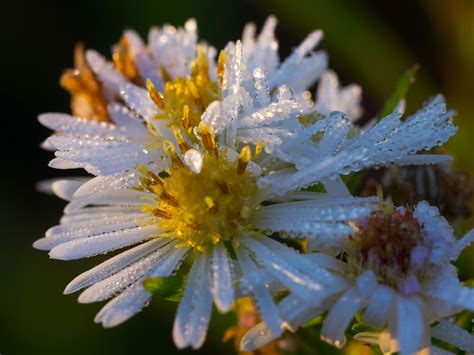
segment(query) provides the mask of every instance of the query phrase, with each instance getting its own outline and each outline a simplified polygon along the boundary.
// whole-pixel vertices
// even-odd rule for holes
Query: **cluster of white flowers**
[[[434,98],[412,116],[403,119],[397,111],[362,129],[352,123],[361,115],[361,89],[356,85],[340,88],[336,74],[327,68],[327,55],[314,49],[322,38],[322,31],[313,32],[281,62],[274,33],[276,19],[270,16],[258,36],[253,23],[246,26],[241,40],[229,43],[218,55],[214,48],[198,41],[196,22],[190,19],[182,29],[168,25],[150,30],[147,44],[133,31],[127,31],[114,50],[114,64],[92,50],[85,52],[85,65],[98,95],[106,110],[102,120],[56,113],[41,114],[39,121],[54,132],[43,145],[56,153],[49,166],[60,169],[84,169],[93,176],[56,180],[50,185],[53,191],[68,202],[61,222],[33,245],[56,259],[69,260],[89,257],[130,247],[74,279],[65,289],[65,294],[85,289],[79,297],[81,304],[111,299],[97,315],[95,321],[111,328],[129,319],[147,305],[153,294],[144,287],[145,280],[153,277],[186,276],[186,285],[175,318],[173,338],[178,348],[199,348],[205,340],[213,303],[221,313],[231,310],[236,298],[252,297],[263,322],[250,331],[242,341],[243,349],[252,350],[279,336],[285,330],[295,330],[304,322],[328,310],[321,336],[335,346],[343,347],[345,331],[356,311],[364,309],[364,322],[381,330],[381,334],[360,334],[355,338],[378,344],[386,351],[416,352],[430,347],[430,326],[437,320],[474,307],[473,290],[461,287],[451,262],[473,240],[472,233],[456,243],[450,228],[433,207],[421,202],[412,213],[401,208],[391,212],[402,219],[405,215],[417,221],[412,242],[402,240],[402,252],[386,255],[382,262],[375,249],[381,242],[362,243],[380,210],[377,198],[353,197],[340,177],[366,168],[396,165],[434,164],[449,160],[449,156],[417,153],[442,144],[456,131],[441,95]],[[466,350],[472,349],[472,339],[459,341],[459,331],[444,321],[432,329],[432,333]],[[307,239],[308,254],[302,254],[279,241],[289,238]],[[409,271],[385,260],[404,252],[411,256]],[[289,294],[279,302],[272,296],[281,290]],[[325,192],[312,192],[308,187],[320,184]],[[318,82],[315,95],[308,91]]]

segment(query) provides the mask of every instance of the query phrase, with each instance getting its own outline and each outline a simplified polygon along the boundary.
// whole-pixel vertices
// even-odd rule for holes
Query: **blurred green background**
[[[271,0],[231,2],[205,0],[195,1],[134,1],[115,0],[70,2],[49,0],[37,1],[20,1],[3,6],[1,28],[1,45],[2,155],[0,214],[1,251],[0,266],[0,351],[1,355],[22,354],[165,354],[177,352],[171,340],[171,327],[176,304],[154,301],[150,307],[130,321],[115,329],[105,330],[91,321],[101,305],[78,305],[75,296],[62,296],[63,287],[75,276],[100,260],[65,262],[49,260],[47,254],[32,249],[31,243],[58,220],[64,203],[55,198],[35,192],[34,185],[37,180],[62,175],[46,166],[51,154],[39,150],[39,144],[49,133],[36,122],[37,114],[48,111],[68,111],[69,96],[59,88],[58,79],[64,68],[72,66],[72,47],[79,40],[107,55],[124,28],[134,28],[144,36],[150,26],[166,23],[180,25],[191,16],[199,22],[200,37],[221,49],[228,40],[237,40],[246,21],[254,21],[260,26],[268,14],[276,14],[280,21],[277,32],[283,57],[311,30],[321,28],[326,32],[322,47],[330,53],[330,66],[337,71],[343,83],[356,82],[363,86],[366,118],[376,114],[404,71],[417,62],[422,66],[417,81],[408,94],[408,112],[412,111],[428,98],[438,92],[444,93],[450,106],[458,111],[456,122],[461,130],[448,146],[460,168],[474,172],[474,155],[470,140],[474,132],[474,0],[410,0],[389,1],[335,0]],[[232,346],[220,342],[225,330],[226,318],[214,317],[208,340],[199,354],[232,353]],[[462,274],[472,276],[472,247]]]

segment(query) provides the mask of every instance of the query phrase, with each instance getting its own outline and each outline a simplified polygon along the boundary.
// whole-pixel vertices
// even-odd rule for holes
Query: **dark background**
[[[418,79],[408,97],[408,111],[412,111],[426,99],[438,92],[444,93],[450,106],[459,112],[456,121],[461,130],[448,146],[460,168],[473,172],[474,158],[471,143],[474,130],[474,2],[470,0],[445,1],[429,0],[370,1],[306,0],[299,1],[275,0],[231,2],[206,0],[194,1],[162,1],[84,0],[75,2],[46,0],[40,1],[20,0],[2,7],[0,26],[1,54],[1,116],[0,237],[0,351],[1,355],[22,354],[92,354],[172,353],[177,352],[171,340],[171,327],[176,304],[154,301],[150,307],[120,327],[106,331],[92,321],[101,305],[78,305],[75,296],[62,296],[62,289],[74,276],[98,263],[98,259],[72,262],[53,261],[43,252],[33,250],[31,244],[58,220],[64,203],[58,199],[37,193],[34,186],[38,180],[62,175],[46,166],[52,155],[39,149],[39,144],[49,133],[36,122],[37,114],[48,111],[67,112],[69,108],[69,96],[58,86],[58,79],[63,70],[72,65],[72,49],[79,40],[109,56],[111,44],[117,41],[124,28],[134,28],[144,36],[150,26],[166,23],[181,25],[191,16],[198,20],[200,36],[220,49],[229,40],[237,40],[246,21],[254,21],[260,26],[268,14],[276,14],[280,21],[277,32],[282,58],[313,29],[321,28],[326,32],[322,47],[330,53],[330,66],[337,71],[343,83],[357,82],[363,86],[366,117],[374,115],[389,95],[401,74],[415,63],[422,64]],[[214,317],[208,340],[200,353],[232,352],[232,346],[220,344],[227,323],[223,316]],[[464,256],[467,261],[463,274],[472,274],[472,257]]]

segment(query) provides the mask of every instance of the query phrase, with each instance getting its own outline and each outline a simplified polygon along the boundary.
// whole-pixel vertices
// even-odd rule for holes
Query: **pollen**
[[[220,93],[219,86],[211,78],[209,71],[209,64],[204,50],[198,49],[197,58],[191,63],[191,73],[190,77],[179,77],[173,80],[168,76],[162,93],[158,92],[151,82],[147,82],[147,88],[151,98],[161,111],[154,119],[167,119],[171,120],[170,125],[183,128],[187,132],[192,134],[192,129],[198,126],[201,121],[201,116],[211,102],[220,99]],[[222,71],[224,58],[217,70],[219,78]]]
[[[172,168],[168,169],[166,176],[161,177],[140,166],[142,176],[140,188],[153,193],[155,197],[150,201],[142,205],[142,209],[156,218],[155,222],[163,231],[160,236],[182,239],[184,245],[190,246],[199,251],[203,251],[220,242],[228,241],[253,232],[252,216],[258,205],[258,190],[255,177],[243,167],[241,157],[230,163],[223,152],[217,155],[212,152],[204,152],[202,169],[197,173],[186,166],[174,164]],[[247,164],[250,156],[244,147],[244,155]]]

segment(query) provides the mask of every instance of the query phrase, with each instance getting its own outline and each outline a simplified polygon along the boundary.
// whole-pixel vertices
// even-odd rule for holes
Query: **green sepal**
[[[173,302],[178,302],[181,300],[184,290],[186,281],[186,277],[178,276],[172,276],[168,277],[153,277],[145,279],[143,284],[145,289],[150,292],[159,297]]]

